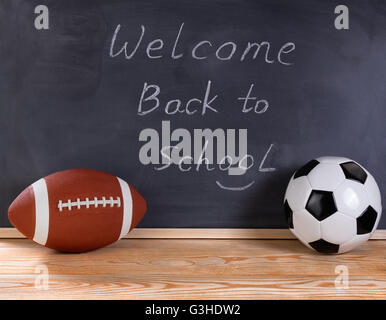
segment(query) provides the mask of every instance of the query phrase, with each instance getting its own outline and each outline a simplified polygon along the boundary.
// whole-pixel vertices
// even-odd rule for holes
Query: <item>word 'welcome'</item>
[[[294,64],[289,60],[289,54],[295,50],[295,44],[292,42],[287,42],[280,46],[278,50],[271,49],[271,43],[267,41],[253,42],[249,41],[246,45],[241,45],[233,41],[227,41],[220,44],[215,44],[213,40],[205,39],[196,41],[192,44],[185,44],[184,48],[189,48],[189,54],[187,55],[196,60],[204,60],[211,56],[221,61],[236,59],[240,61],[255,60],[258,56],[260,51],[264,62],[271,64],[276,62],[280,64],[288,66]],[[172,41],[173,45],[164,45],[169,39],[156,38],[145,44],[145,52],[148,59],[159,59],[169,57],[173,59],[180,59],[185,56],[187,49],[180,48],[183,36],[184,23],[182,23],[175,37]],[[127,41],[120,40],[121,24],[117,24],[111,40],[110,51],[110,57],[114,58],[122,55],[126,59],[132,59],[143,45],[144,38],[146,31],[146,27],[142,24],[136,42],[131,44]],[[165,47],[172,48],[170,52],[166,52]]]

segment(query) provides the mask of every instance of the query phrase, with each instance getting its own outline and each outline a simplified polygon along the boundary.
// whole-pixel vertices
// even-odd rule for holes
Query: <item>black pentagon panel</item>
[[[311,160],[306,164],[295,172],[294,179],[298,178],[299,177],[308,175],[311,171],[313,169],[319,164],[319,161],[315,160]]]
[[[288,200],[285,200],[284,207],[286,217],[289,228],[293,229],[294,228],[293,223],[293,212],[290,207],[287,201]]]
[[[328,242],[322,239],[315,241],[308,244],[312,247],[312,248],[321,253],[329,254],[333,254],[338,253],[339,249],[339,245],[331,243]]]
[[[359,165],[354,162],[350,161],[352,162],[348,162],[340,164],[341,167],[347,179],[353,180],[361,183],[364,184],[367,178],[367,174]]]
[[[358,235],[370,233],[373,229],[377,218],[377,212],[370,206],[356,219],[357,221],[357,233]]]
[[[334,214],[337,210],[333,194],[333,192],[324,191],[320,190],[313,190],[307,202],[306,207],[307,211],[312,215],[318,220],[321,221]]]

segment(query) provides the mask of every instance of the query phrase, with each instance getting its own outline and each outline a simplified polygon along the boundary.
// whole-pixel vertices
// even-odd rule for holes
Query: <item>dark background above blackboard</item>
[[[3,228],[8,226],[7,209],[12,200],[28,185],[43,176],[63,169],[85,167],[103,170],[121,177],[136,187],[148,201],[149,210],[140,227],[191,227],[286,228],[286,223],[282,211],[282,201],[286,185],[293,171],[310,159],[324,155],[348,156],[363,165],[374,175],[382,191],[386,190],[386,132],[385,128],[386,112],[386,1],[349,1],[350,30],[336,30],[334,26],[334,9],[341,1],[281,0],[254,1],[232,0],[91,0],[66,0],[44,1],[50,10],[50,30],[34,29],[34,9],[41,1],[24,0],[0,1],[0,224]],[[140,163],[138,154],[143,143],[137,138],[144,128],[154,128],[159,131],[163,120],[171,121],[172,129],[185,128],[192,132],[196,128],[248,129],[248,153],[255,157],[255,166],[244,175],[231,176],[219,170],[182,172],[173,167],[160,171]],[[216,102],[219,113],[167,115],[159,109],[144,117],[136,114],[144,82],[161,86],[160,100],[202,98],[209,79],[212,84],[213,95],[218,94]],[[296,50],[285,58],[293,64],[265,63],[261,54],[254,60],[240,61],[240,52],[248,42],[268,41],[275,53],[287,42],[296,43]],[[208,59],[196,60],[190,56],[193,45],[204,40],[210,41],[215,47],[232,40],[238,45],[234,58],[221,62],[209,48],[204,49]],[[133,48],[144,25],[146,31],[137,53],[131,60],[120,55],[112,59],[109,55],[111,39],[118,24],[122,24],[118,42],[128,41],[128,47]],[[246,94],[252,83],[256,96],[269,100],[269,109],[263,114],[242,113],[239,97]],[[146,55],[146,44],[157,38],[164,38],[163,58],[149,59]],[[183,58],[173,60],[170,56],[175,37],[184,22],[179,45]],[[255,181],[251,187],[243,191],[231,191],[220,189],[216,181],[224,185],[239,186]],[[257,167],[272,144],[264,165],[277,169],[272,172],[260,172]],[[386,216],[382,217],[380,228],[386,228]]]

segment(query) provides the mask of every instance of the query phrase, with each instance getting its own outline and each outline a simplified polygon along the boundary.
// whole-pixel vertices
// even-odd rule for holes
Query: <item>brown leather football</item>
[[[144,215],[147,208],[146,201],[135,189],[120,178],[104,172],[88,169],[73,169],[55,173],[39,180],[28,187],[15,199],[9,208],[8,215],[10,222],[25,236],[44,246],[61,251],[74,252],[83,252],[99,248],[115,242],[124,236],[137,225]]]

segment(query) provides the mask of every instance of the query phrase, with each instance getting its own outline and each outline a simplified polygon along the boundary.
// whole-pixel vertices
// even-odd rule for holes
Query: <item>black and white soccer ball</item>
[[[347,252],[368,240],[376,229],[380,219],[382,210],[381,201],[381,195],[377,184],[372,175],[355,161],[340,157],[322,157],[310,161],[294,173],[288,185],[285,196],[284,205],[287,221],[290,229],[297,238],[308,247],[322,253],[330,254]]]

